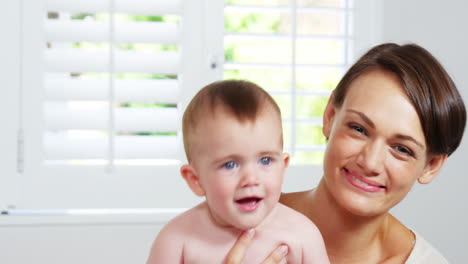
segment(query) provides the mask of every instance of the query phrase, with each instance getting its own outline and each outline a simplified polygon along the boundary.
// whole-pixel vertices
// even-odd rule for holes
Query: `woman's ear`
[[[324,111],[323,118],[323,125],[322,130],[323,134],[326,138],[328,140],[330,135],[331,129],[333,125],[333,121],[335,116],[335,106],[334,108],[332,101],[333,101],[334,91],[330,96],[328,100],[328,102]]]
[[[180,172],[182,176],[185,180],[189,186],[192,191],[198,196],[204,196],[205,192],[200,182],[199,176],[194,167],[190,164],[186,164],[181,167]]]
[[[431,182],[439,172],[441,169],[448,155],[447,154],[443,154],[441,155],[434,155],[430,157],[422,175],[418,178],[418,182],[421,184],[427,184]]]

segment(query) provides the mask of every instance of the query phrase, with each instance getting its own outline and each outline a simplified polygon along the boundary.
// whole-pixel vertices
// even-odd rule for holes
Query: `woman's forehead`
[[[402,82],[397,75],[391,72],[375,69],[374,70],[368,71],[364,73],[350,83],[346,95],[344,99],[344,103],[371,104],[379,105],[392,99],[393,103],[397,101],[405,102],[405,104],[410,105],[412,109],[416,112],[413,105],[405,91]]]

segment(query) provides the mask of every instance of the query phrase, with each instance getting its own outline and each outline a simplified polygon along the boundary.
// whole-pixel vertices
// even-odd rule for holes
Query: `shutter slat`
[[[164,79],[159,80],[151,79],[139,79],[131,80],[128,79],[124,80],[115,80],[115,101],[120,102],[129,102],[175,104],[179,101],[179,84],[178,80]],[[46,90],[46,97],[50,100],[66,101],[77,100],[104,100],[108,99],[109,80],[99,79],[83,79],[77,78],[50,76],[45,77],[44,85]]]
[[[181,13],[181,0],[115,0],[115,12],[122,13],[146,15],[165,15],[169,14],[174,15]],[[110,0],[82,0],[78,1],[74,0],[46,0],[46,9],[50,11],[55,11],[79,13],[86,13],[109,12]]]
[[[115,42],[120,43],[148,43],[177,44],[179,41],[179,27],[176,23],[158,22],[150,22],[143,21],[139,22],[115,22]],[[75,20],[47,20],[45,24],[46,34],[46,40],[52,42],[56,41],[63,42],[107,42],[109,39],[109,26],[107,22]]]
[[[145,108],[134,107],[130,108],[115,108],[115,130],[121,132],[176,132],[179,128],[179,122],[178,111],[176,107],[162,108]],[[105,130],[108,125],[108,108],[104,106],[99,109],[75,109],[67,106],[66,103],[52,102],[48,102],[44,107],[46,127],[50,130],[80,129],[99,130]]]
[[[85,72],[109,72],[109,52],[102,50],[89,50],[67,49],[47,49],[44,54],[46,67],[46,71],[51,72],[72,72],[76,73]],[[115,53],[115,72],[120,73],[146,73],[169,74],[177,74],[179,70],[180,53],[173,51],[149,52],[137,51],[117,50]]]
[[[178,159],[179,141],[177,136],[115,136],[115,159]],[[46,159],[51,160],[89,159],[106,159],[108,154],[107,141],[106,137],[102,137],[82,139],[70,138],[63,135],[57,135],[49,133],[44,136]]]
[[[44,39],[47,43],[47,47],[44,51],[44,84],[46,100],[43,106],[44,118],[44,151],[46,160],[62,160],[97,159],[105,161],[110,159],[179,159],[180,149],[180,138],[176,135],[180,129],[180,117],[176,106],[180,99],[180,82],[178,78],[181,55],[179,51],[181,39],[180,25],[182,10],[182,0],[45,0],[45,9],[49,14],[44,24]],[[129,21],[125,19],[135,19],[127,15],[150,16],[163,16],[165,21]],[[91,14],[83,19],[71,19],[76,14]],[[138,106],[138,103],[153,104],[163,104],[168,106],[154,105],[150,107]],[[111,11],[117,15],[111,20],[106,20]],[[133,107],[118,107],[119,103],[128,103]],[[117,104],[111,114],[109,107],[109,103]],[[113,21],[113,33],[111,37],[109,21]],[[144,136],[134,133],[151,133]],[[106,135],[114,135],[110,141]],[[125,46],[118,44],[130,44],[129,49]],[[113,48],[111,59],[109,48]],[[175,14],[180,17],[167,17]],[[110,149],[114,153],[109,157]],[[56,12],[58,16],[49,15]]]
[[[135,107],[131,108],[117,108],[115,124],[117,130],[131,132],[176,132],[179,128],[179,120],[177,108],[140,108]]]

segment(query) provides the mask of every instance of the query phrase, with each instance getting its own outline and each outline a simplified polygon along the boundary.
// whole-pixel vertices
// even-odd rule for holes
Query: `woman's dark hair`
[[[391,72],[397,75],[402,82],[403,88],[416,110],[420,120],[428,148],[428,154],[450,154],[454,152],[461,142],[466,122],[466,110],[462,99],[452,79],[435,57],[423,48],[415,44],[400,45],[392,43],[388,43],[374,47],[361,57],[347,72],[339,83],[334,92],[333,105],[338,108],[342,105],[351,82],[366,72],[373,69],[379,69]]]

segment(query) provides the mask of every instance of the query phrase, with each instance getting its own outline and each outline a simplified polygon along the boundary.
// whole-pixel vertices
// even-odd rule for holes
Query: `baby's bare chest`
[[[184,264],[189,264],[224,263],[225,258],[237,239],[235,236],[229,237],[217,237],[213,235],[206,235],[204,240],[196,239],[185,241],[183,254]],[[262,263],[272,251],[276,249],[280,244],[285,243],[290,247],[287,260],[287,264],[298,264],[302,263],[302,249],[298,241],[294,241],[292,237],[288,235],[281,236],[281,234],[275,234],[277,235],[257,233],[245,255],[244,259],[242,263],[248,264],[253,263]]]

